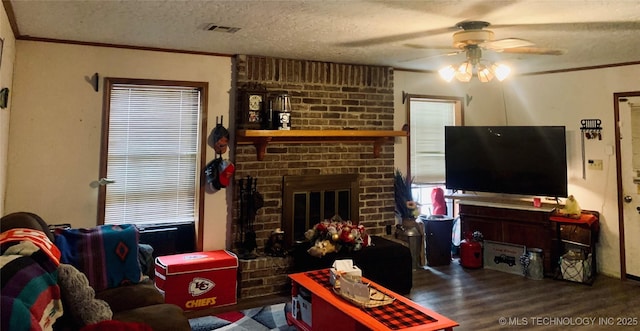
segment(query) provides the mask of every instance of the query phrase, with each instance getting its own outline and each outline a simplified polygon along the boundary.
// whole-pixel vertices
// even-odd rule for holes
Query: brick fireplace
[[[365,226],[370,234],[383,234],[386,225],[394,224],[393,182],[394,166],[394,143],[383,144],[378,158],[374,157],[372,144],[347,142],[343,143],[325,142],[297,144],[293,143],[269,143],[263,160],[257,159],[254,145],[242,145],[233,143],[232,156],[236,168],[235,179],[250,176],[257,179],[257,190],[264,196],[264,206],[258,211],[254,224],[259,258],[251,260],[241,260],[240,298],[246,298],[284,292],[287,288],[288,280],[286,276],[291,261],[287,258],[267,257],[263,254],[264,246],[272,231],[283,226],[283,179],[288,176],[345,175],[355,176],[357,183],[356,197],[357,221]],[[393,69],[388,67],[342,64],[241,55],[236,57],[236,87],[248,84],[262,84],[269,92],[290,94],[293,112],[291,122],[292,130],[393,130]],[[229,242],[234,243],[238,229],[238,185],[233,186],[233,219],[228,236]],[[245,115],[239,109],[229,123],[237,128],[238,118]]]

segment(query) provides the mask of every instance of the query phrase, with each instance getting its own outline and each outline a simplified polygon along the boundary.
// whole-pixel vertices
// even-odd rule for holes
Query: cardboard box
[[[591,253],[585,258],[575,258],[572,256],[566,254],[560,258],[561,275],[563,279],[572,281],[577,282],[586,282],[590,280],[592,275],[591,258]]]
[[[301,320],[310,326],[312,326],[312,315],[311,294],[303,288],[299,288],[300,292],[298,295],[292,297],[292,314],[296,319]]]
[[[491,269],[524,276],[522,266],[520,262],[520,258],[526,251],[526,246],[514,244],[484,240],[483,245],[483,262],[484,268]]]
[[[195,310],[235,304],[237,303],[237,276],[238,260],[236,255],[226,250],[219,250],[207,252],[198,252],[157,257],[155,263],[155,285],[163,293],[166,303],[176,304],[184,310]]]

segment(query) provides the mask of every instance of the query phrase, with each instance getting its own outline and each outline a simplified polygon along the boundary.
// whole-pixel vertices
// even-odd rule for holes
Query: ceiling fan
[[[455,51],[429,56],[427,57],[442,56],[448,56],[462,53],[466,53],[468,58],[473,61],[480,60],[482,54],[482,50],[488,50],[497,52],[508,53],[547,55],[561,55],[566,53],[566,50],[548,48],[536,47],[534,43],[528,40],[517,38],[494,39],[494,34],[492,30],[486,29],[491,23],[483,21],[461,21],[454,26],[460,31],[453,33],[453,42],[452,46]],[[431,47],[413,44],[405,44],[405,46],[422,49],[430,49]]]
[[[462,50],[478,47],[484,49],[498,52],[519,53],[549,55],[561,55],[566,52],[562,50],[554,49],[533,47],[534,43],[525,39],[515,38],[494,39],[494,34],[492,30],[484,29],[490,26],[490,22],[480,21],[465,21],[455,24],[461,30],[453,34],[453,46]]]
[[[466,20],[453,25],[455,26],[440,27],[431,29],[377,37],[338,43],[337,45],[344,47],[368,47],[391,43],[397,43],[418,38],[423,38],[453,32],[463,32],[469,30],[485,30],[486,27],[490,26],[494,29],[501,29],[506,28],[523,30],[542,31],[552,31],[556,33],[570,32],[601,31],[636,30],[640,30],[640,21],[607,21],[573,22],[537,23],[513,23],[491,24],[485,21]],[[519,51],[513,52],[524,53],[546,54],[544,49],[534,48],[529,53],[525,47],[520,47]],[[420,45],[410,44],[405,45],[416,48],[432,48]],[[488,10],[481,8],[483,14],[488,14]],[[548,49],[549,53],[554,53],[553,50]],[[556,55],[558,54],[547,54],[550,55]]]
[[[482,59],[482,51],[485,50],[507,53],[533,54],[542,55],[560,55],[565,54],[565,50],[535,47],[534,43],[528,40],[517,38],[494,39],[494,32],[486,28],[490,26],[490,22],[480,21],[464,21],[456,24],[456,28],[460,29],[453,34],[453,47],[456,51],[436,55],[434,56],[449,55],[454,55],[462,53],[466,54],[466,61],[456,67],[448,66],[438,71],[445,80],[449,81],[455,77],[459,80],[465,82],[469,81],[475,71],[478,77],[481,82],[487,82],[496,77],[502,81],[510,71],[506,66],[488,63]],[[408,45],[415,48],[429,48],[424,47]]]

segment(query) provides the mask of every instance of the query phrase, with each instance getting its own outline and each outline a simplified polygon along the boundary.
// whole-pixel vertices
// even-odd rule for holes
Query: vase
[[[397,226],[396,233],[397,238],[406,242],[410,250],[412,259],[412,267],[414,270],[424,265],[424,232],[420,225],[422,223],[413,218],[403,218],[402,223]]]
[[[529,264],[527,267],[527,271],[525,275],[528,279],[541,280],[544,278],[543,265],[543,250],[538,248],[529,248],[526,253],[529,257]]]
[[[415,218],[403,218],[401,223],[403,228],[407,229],[416,228],[417,226],[417,222]]]

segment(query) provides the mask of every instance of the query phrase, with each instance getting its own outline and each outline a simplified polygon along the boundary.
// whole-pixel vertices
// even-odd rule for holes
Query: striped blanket
[[[2,254],[0,258],[1,302],[2,306],[0,324],[2,330],[20,331],[25,330],[52,330],[54,322],[63,314],[59,287],[57,283],[57,271],[59,252],[48,239],[43,232],[30,229],[14,229],[0,233],[0,242]]]

